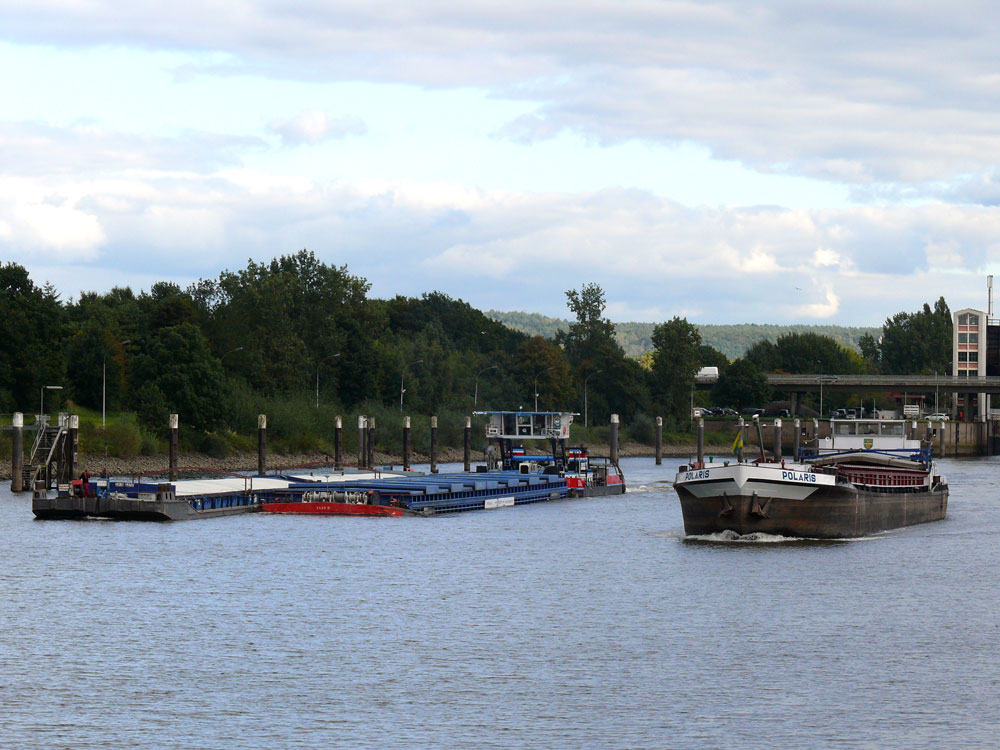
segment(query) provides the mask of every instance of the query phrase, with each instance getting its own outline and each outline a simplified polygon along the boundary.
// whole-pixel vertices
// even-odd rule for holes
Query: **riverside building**
[[[968,308],[953,312],[953,338],[952,375],[959,378],[993,376],[1000,376],[1000,320],[992,317],[992,276],[988,276],[988,311]],[[964,421],[986,421],[991,412],[989,395],[983,393],[975,394],[955,393],[953,397],[952,417]]]

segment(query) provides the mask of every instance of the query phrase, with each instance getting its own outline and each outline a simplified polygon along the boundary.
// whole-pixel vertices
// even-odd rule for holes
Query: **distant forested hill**
[[[741,356],[753,344],[764,339],[774,341],[781,335],[787,333],[814,333],[830,337],[847,346],[857,350],[859,338],[868,332],[877,337],[881,335],[881,327],[853,327],[829,325],[736,324],[732,325],[696,325],[705,343],[715,348],[731,359]],[[489,317],[527,335],[540,335],[549,339],[553,338],[558,330],[568,330],[570,321],[534,313],[516,312],[503,312],[492,310],[485,313]],[[637,322],[615,323],[617,339],[629,357],[636,357],[653,349],[651,337],[654,324]]]

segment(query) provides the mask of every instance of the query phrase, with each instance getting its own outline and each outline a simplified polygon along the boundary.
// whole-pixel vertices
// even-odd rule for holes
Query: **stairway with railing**
[[[48,415],[42,415],[38,423],[38,427],[30,456],[23,468],[23,485],[25,489],[33,488],[37,480],[44,480],[46,488],[51,487],[54,476],[53,465],[56,461],[59,451],[67,433],[64,420],[60,419],[55,426],[48,424]]]

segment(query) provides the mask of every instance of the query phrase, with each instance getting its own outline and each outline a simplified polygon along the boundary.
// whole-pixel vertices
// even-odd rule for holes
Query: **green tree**
[[[587,360],[601,360],[610,355],[624,356],[624,352],[615,339],[615,325],[608,319],[603,317],[605,306],[605,296],[603,290],[598,284],[590,283],[583,286],[580,291],[570,290],[566,292],[569,307],[576,317],[576,322],[571,324],[567,332],[557,331],[556,341],[564,348],[571,363],[576,366]]]
[[[306,388],[315,382],[317,370],[324,366],[330,373],[325,382],[336,383],[344,400],[353,404],[377,394],[379,354],[384,344],[385,320],[378,317],[383,308],[367,304],[368,282],[348,273],[346,267],[331,267],[319,261],[314,254],[305,250],[264,263],[249,261],[247,267],[237,272],[224,271],[217,281],[202,280],[188,291],[203,321],[214,351],[220,358],[237,349],[241,350],[225,361],[226,366],[258,390],[273,393]]]
[[[881,340],[878,348],[881,370],[888,374],[916,374],[951,371],[953,334],[952,317],[945,299],[941,297],[934,304],[933,310],[926,302],[921,311],[914,313],[900,312],[887,319],[883,326]]]
[[[636,412],[647,409],[649,404],[649,395],[644,374],[636,362],[627,358],[616,338],[615,324],[603,316],[606,304],[604,291],[598,284],[590,283],[577,290],[566,291],[567,303],[576,319],[565,332],[561,330],[556,333],[556,340],[563,348],[572,367],[577,385],[576,404],[579,411],[586,411],[590,422],[606,421],[611,413],[617,413],[626,423],[632,420]]]
[[[38,287],[32,282],[26,269],[16,263],[0,264],[0,409],[7,411],[20,410],[31,414],[38,401],[41,387],[45,385],[67,385],[64,352],[66,316],[55,289],[49,285]],[[46,412],[51,412],[54,405],[67,395],[65,391],[47,396]]]
[[[575,393],[573,388],[569,362],[561,348],[539,336],[526,340],[520,347],[515,360],[514,369],[522,397],[518,405],[526,410],[533,410],[535,401],[534,394],[537,383],[538,401],[538,409],[556,411],[566,409],[568,404],[572,403]]]
[[[859,343],[860,353],[866,364],[868,369],[872,372],[879,372],[881,368],[881,356],[879,340],[875,338],[872,334],[866,333],[860,338]]]
[[[761,407],[771,399],[771,389],[767,382],[766,375],[749,359],[737,358],[720,375],[718,382],[712,388],[713,402],[721,406],[727,406],[738,410],[750,407]]]
[[[197,429],[210,429],[218,425],[225,411],[225,391],[222,367],[211,351],[206,337],[194,324],[187,322],[155,331],[141,345],[141,352],[135,356],[133,366],[130,371],[132,406],[151,426],[161,425],[166,411],[178,413],[183,422]]]
[[[846,347],[830,337],[814,333],[788,333],[779,337],[776,342],[762,341],[752,346],[744,356],[763,372],[782,372],[798,374],[817,373],[846,374],[859,372],[858,360],[852,357],[850,351]]]
[[[688,413],[695,374],[701,366],[699,355],[701,339],[696,327],[683,318],[676,317],[654,327],[652,338],[655,349],[652,374],[652,391],[654,397],[668,414],[679,421]]]

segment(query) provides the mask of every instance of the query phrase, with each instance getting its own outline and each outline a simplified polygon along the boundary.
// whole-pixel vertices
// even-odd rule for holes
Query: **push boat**
[[[680,466],[673,485],[679,497],[686,535],[698,536],[730,531],[743,535],[757,533],[806,538],[853,538],[945,518],[949,491],[946,478],[935,472],[930,447],[906,437],[906,423],[902,420],[831,420],[831,437],[822,438],[791,461],[765,457],[751,461],[695,462]]]
[[[590,497],[625,494],[626,490],[625,479],[618,463],[606,458],[590,457],[585,446],[569,447],[570,427],[578,414],[566,412],[484,411],[473,413],[486,417],[485,435],[487,440],[487,466],[488,470],[517,471],[524,473],[540,472],[565,478],[569,497]],[[550,454],[530,454],[524,444],[528,441],[548,441],[551,450]]]

